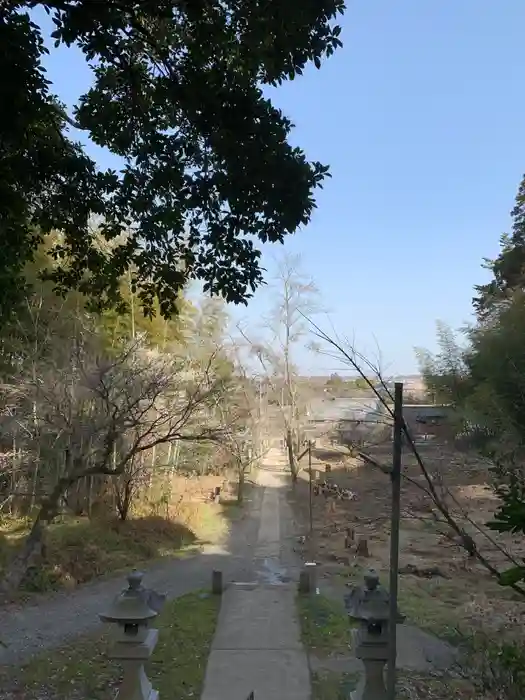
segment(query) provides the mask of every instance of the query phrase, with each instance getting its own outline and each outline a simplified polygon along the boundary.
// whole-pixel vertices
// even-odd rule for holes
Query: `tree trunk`
[[[80,477],[73,475],[60,478],[49,496],[44,499],[30,532],[21,550],[10,563],[0,585],[0,598],[4,598],[19,587],[29,567],[44,554],[46,527],[57,516],[59,503],[67,491]],[[68,453],[65,460],[69,463],[70,457]]]
[[[241,463],[238,468],[238,478],[237,499],[238,504],[242,504],[244,497],[245,473],[244,467]]]
[[[0,598],[6,598],[11,593],[20,587],[28,569],[42,557],[44,550],[44,546],[46,527],[46,522],[44,518],[44,510],[41,510],[21,550],[8,566],[7,570],[0,584]]]
[[[88,475],[86,484],[87,488],[87,507],[86,507],[88,518],[90,519],[92,518],[93,500],[93,477]]]
[[[295,456],[294,446],[293,433],[290,427],[288,427],[286,433],[285,439],[287,448],[288,460],[292,481],[294,485],[297,480],[298,474],[297,466]]]
[[[151,464],[149,477],[148,482],[148,495],[151,491],[153,486],[153,482],[154,474],[156,463],[156,445],[154,445],[151,451]]]

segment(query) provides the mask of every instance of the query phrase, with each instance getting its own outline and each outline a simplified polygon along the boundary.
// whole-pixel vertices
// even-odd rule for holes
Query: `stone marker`
[[[121,661],[124,668],[123,678],[118,693],[118,700],[158,700],[158,692],[153,689],[144,669],[145,662],[149,660],[158,640],[158,630],[149,627],[151,621],[157,616],[165,602],[165,596],[146,589],[142,585],[143,573],[134,570],[128,577],[128,587],[113,602],[108,611],[100,615],[102,621],[118,624],[118,635],[115,643],[109,654],[110,658]]]
[[[223,586],[223,576],[222,571],[218,570],[212,570],[212,593],[216,595],[221,595],[224,589]]]
[[[346,549],[350,549],[353,545],[355,541],[355,531],[351,528],[347,528],[345,538],[345,547]]]
[[[298,590],[300,594],[315,594],[317,590],[317,566],[315,562],[305,562],[303,569],[300,573]]]
[[[367,539],[362,538],[357,541],[356,552],[356,556],[367,558],[370,556],[368,547],[368,543]]]
[[[364,577],[365,585],[354,588],[345,598],[345,606],[349,617],[359,622],[359,628],[353,631],[356,657],[362,660],[365,668],[364,681],[352,695],[352,700],[387,700],[387,693],[384,681],[383,669],[388,659],[389,639],[388,633],[389,619],[389,593],[379,584],[379,577],[375,570],[370,570]],[[403,622],[405,618],[398,613],[398,622]]]

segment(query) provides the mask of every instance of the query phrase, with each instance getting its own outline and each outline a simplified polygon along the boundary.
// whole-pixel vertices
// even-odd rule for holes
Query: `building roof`
[[[322,398],[315,399],[310,403],[309,410],[309,420],[319,422],[359,421],[370,420],[375,416],[384,415],[376,398],[364,398],[336,398],[332,399]]]

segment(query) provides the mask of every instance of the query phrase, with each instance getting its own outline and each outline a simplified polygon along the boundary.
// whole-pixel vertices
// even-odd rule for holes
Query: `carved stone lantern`
[[[390,600],[388,591],[380,585],[378,573],[374,570],[369,570],[364,577],[364,586],[355,587],[345,598],[345,606],[349,617],[360,624],[354,635],[356,657],[362,660],[365,668],[364,682],[353,696],[353,700],[387,700],[383,671],[388,658],[389,636],[389,608]],[[398,613],[398,622],[403,622],[405,618]]]
[[[142,582],[143,574],[135,570],[127,577],[128,588],[115,598],[109,609],[100,615],[101,621],[118,624],[118,635],[109,657],[121,661],[124,667],[123,679],[116,697],[120,700],[158,700],[158,693],[153,688],[145,673],[144,664],[151,656],[158,640],[158,630],[149,628],[151,621],[156,618],[165,601],[165,597],[143,587]]]

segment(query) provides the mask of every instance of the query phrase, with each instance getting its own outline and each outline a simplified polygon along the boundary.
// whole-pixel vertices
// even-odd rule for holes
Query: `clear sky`
[[[315,278],[330,314],[330,322],[341,335],[355,336],[360,347],[369,348],[374,336],[393,372],[407,374],[416,370],[413,346],[434,347],[435,319],[442,319],[457,328],[469,319],[473,285],[485,281],[481,258],[497,255],[499,235],[509,228],[509,212],[525,166],[525,144],[522,139],[525,104],[521,86],[525,63],[522,46],[525,11],[524,0],[357,0],[350,2],[343,23],[343,47],[317,71],[312,68],[303,77],[272,92],[274,99],[296,125],[292,140],[305,149],[310,158],[330,164],[332,177],[318,197],[318,208],[311,224],[286,242],[286,250],[302,255],[304,269]],[[72,103],[89,83],[89,72],[79,56],[66,49],[53,52],[46,65],[57,92],[66,103]],[[269,296],[264,291],[237,315],[256,321],[264,310]],[[310,359],[303,355],[303,368],[315,372],[333,367],[326,359]],[[90,146],[90,151],[106,167],[109,157]],[[265,256],[270,271],[272,258]]]

